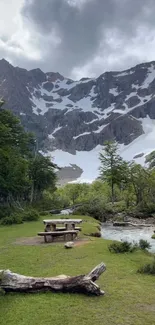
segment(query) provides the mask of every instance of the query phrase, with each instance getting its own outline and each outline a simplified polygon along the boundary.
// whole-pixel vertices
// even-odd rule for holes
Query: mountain
[[[39,149],[45,153],[49,153],[55,157],[55,161],[61,166],[67,167],[61,173],[60,178],[65,178],[69,180],[80,177],[84,180],[94,179],[98,174],[98,154],[105,140],[114,139],[120,144],[120,153],[124,158],[129,160],[136,159],[137,162],[144,163],[145,159],[145,155],[155,148],[155,61],[138,65],[130,69],[120,72],[115,71],[102,73],[98,78],[83,78],[79,81],[75,81],[64,77],[59,73],[49,72],[45,73],[38,69],[34,69],[29,71],[18,67],[14,67],[5,60],[3,58],[0,62],[0,97],[4,98],[6,102],[5,106],[12,110],[19,117],[26,130],[33,131],[37,135]]]

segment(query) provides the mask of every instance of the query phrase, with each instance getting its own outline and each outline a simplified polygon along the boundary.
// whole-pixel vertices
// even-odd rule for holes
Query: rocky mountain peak
[[[15,69],[9,62],[4,59],[1,59],[0,62],[0,77],[1,75],[6,76],[12,72],[10,71],[13,71]]]
[[[46,75],[49,82],[63,81],[64,79],[64,77],[60,74],[58,72],[54,73],[56,72],[47,72]]]

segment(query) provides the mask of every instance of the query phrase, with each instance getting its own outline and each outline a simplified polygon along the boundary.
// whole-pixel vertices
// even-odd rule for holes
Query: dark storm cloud
[[[15,12],[14,22],[9,20],[8,13],[8,8],[9,0],[0,0],[0,8],[4,10],[4,16],[8,19],[7,30],[2,22],[0,22],[0,57],[4,57],[14,64],[29,69],[39,67],[45,71],[58,71],[66,75],[75,77],[97,75],[107,70],[119,70],[127,68],[143,61],[154,60],[155,44],[155,0],[18,0],[18,4]]]
[[[22,14],[35,28],[43,37],[45,37],[53,32],[59,37],[60,43],[54,55],[52,49],[53,43],[48,40],[48,53],[45,53],[50,60],[50,51],[52,54],[53,65],[59,66],[60,71],[68,73],[76,66],[80,66],[85,64],[93,58],[98,52],[102,44],[103,55],[108,55],[111,49],[107,39],[107,32],[117,32],[118,36],[121,40],[130,42],[135,37],[138,27],[141,28],[143,26],[150,27],[155,26],[154,13],[155,15],[155,0],[87,0],[82,6],[71,5],[71,1],[63,0],[25,0],[25,3],[22,9]],[[45,62],[43,66],[47,69]],[[104,65],[103,61],[103,69],[105,69]]]

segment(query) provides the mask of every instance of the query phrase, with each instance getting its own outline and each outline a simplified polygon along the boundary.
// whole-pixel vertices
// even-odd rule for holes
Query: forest
[[[38,202],[43,198],[44,189],[50,189],[50,193],[56,190],[56,172],[57,166],[53,163],[51,161],[49,157],[45,157],[36,151],[36,140],[33,134],[26,132],[23,128],[18,118],[13,115],[11,111],[3,109],[3,101],[0,108],[0,207],[1,205],[0,214],[0,220],[2,224],[21,223],[23,218],[30,220],[37,219],[37,211],[30,211],[31,207],[36,207]]]

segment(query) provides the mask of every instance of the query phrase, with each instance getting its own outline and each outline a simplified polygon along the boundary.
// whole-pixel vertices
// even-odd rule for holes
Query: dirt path
[[[48,245],[54,245],[60,243],[64,244],[66,241],[65,242],[62,240],[55,240],[54,242],[50,242],[45,244],[42,238],[36,237],[26,237],[22,238],[19,238],[13,243],[17,245],[31,246]],[[74,243],[75,248],[76,246],[80,246],[91,243],[91,240],[87,238],[82,238],[77,239]]]

